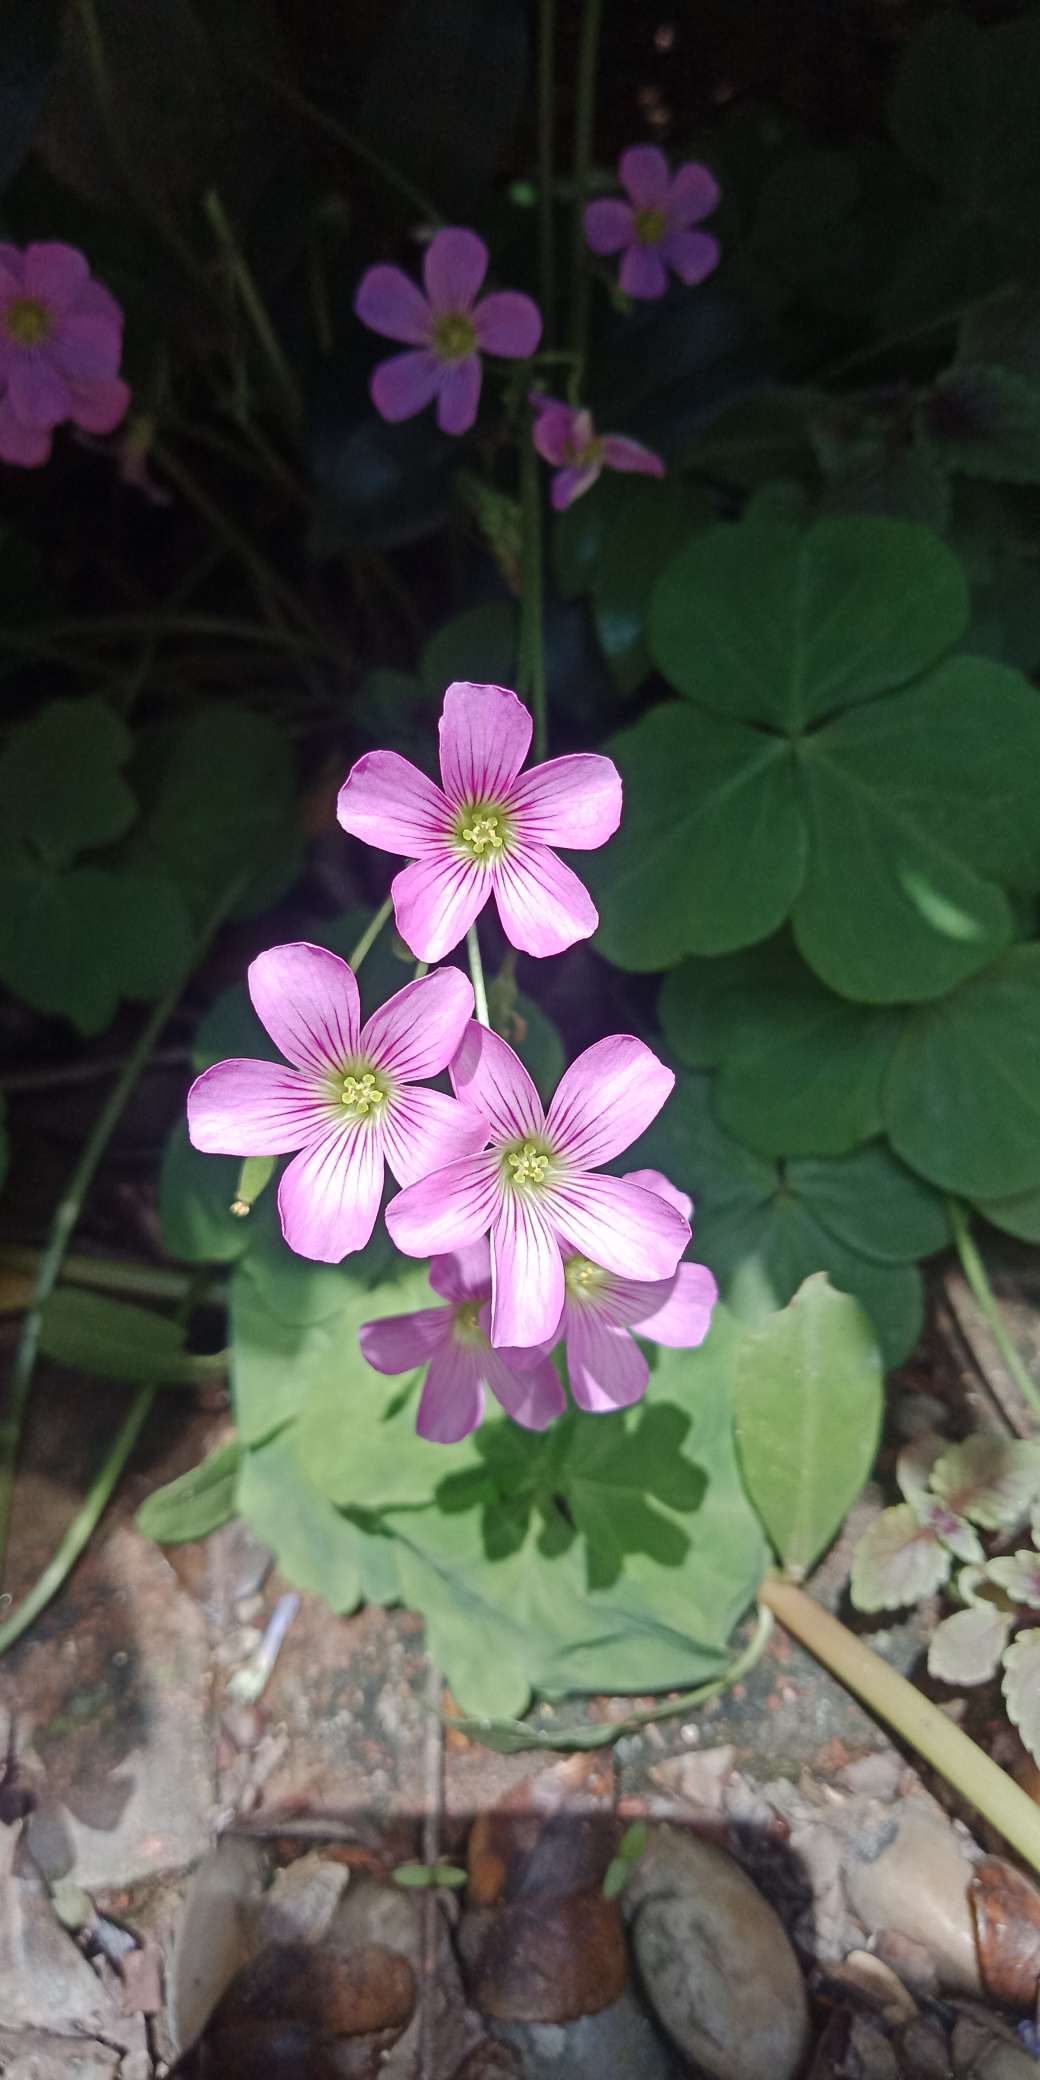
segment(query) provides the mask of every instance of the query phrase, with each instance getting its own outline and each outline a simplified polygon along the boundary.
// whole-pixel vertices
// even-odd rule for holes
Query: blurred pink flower
[[[591,413],[536,392],[530,397],[535,414],[532,436],[537,452],[555,468],[550,497],[554,509],[563,511],[595,483],[604,468],[662,478],[667,474],[663,459],[645,446],[620,434],[597,435]]]
[[[578,1254],[564,1262],[566,1296],[561,1327],[565,1339],[571,1392],[579,1406],[590,1412],[606,1412],[631,1405],[645,1394],[649,1376],[648,1360],[632,1335],[672,1348],[694,1348],[706,1338],[717,1296],[717,1283],[705,1265],[681,1262],[671,1278],[647,1283],[613,1273]],[[693,1202],[657,1171],[641,1170],[628,1173],[622,1181],[656,1194],[689,1221]]]
[[[361,1029],[358,986],[350,965],[324,948],[301,941],[269,949],[252,962],[247,976],[253,1008],[291,1066],[248,1058],[220,1062],[199,1075],[188,1095],[189,1136],[196,1149],[251,1157],[300,1151],[282,1175],[278,1196],[283,1235],[290,1248],[308,1258],[335,1264],[368,1242],[378,1214],[386,1162],[398,1183],[408,1185],[487,1140],[485,1125],[453,1098],[415,1084],[444,1070],[455,1053],[473,1008],[472,984],[458,969],[448,967],[409,984],[378,1009]]]
[[[656,145],[637,145],[622,153],[618,163],[619,178],[630,200],[604,199],[591,202],[585,210],[585,232],[590,249],[598,254],[624,253],[619,276],[620,288],[635,299],[655,299],[666,293],[669,267],[687,287],[701,282],[716,268],[721,254],[717,240],[711,234],[689,228],[714,211],[721,195],[711,171],[697,162],[686,162],[671,176],[664,153]]]
[[[476,418],[482,381],[481,353],[521,360],[533,354],[541,339],[542,317],[535,303],[523,293],[502,291],[476,301],[490,262],[485,242],[467,228],[446,228],[435,234],[422,261],[425,293],[397,267],[383,263],[369,269],[362,278],[353,304],[357,315],[372,330],[407,344],[411,350],[379,363],[371,376],[370,393],[382,418],[394,422],[414,416],[436,397],[438,424],[445,433],[458,436],[470,430]]]
[[[634,1141],[658,1113],[674,1086],[674,1075],[639,1039],[615,1035],[591,1046],[566,1070],[546,1115],[528,1072],[502,1037],[472,1021],[468,1026],[450,1070],[455,1095],[485,1122],[490,1149],[460,1157],[397,1195],[386,1209],[387,1230],[402,1253],[418,1257],[459,1250],[490,1232],[492,1272],[491,1340],[494,1346],[527,1349],[556,1339],[565,1302],[564,1258],[578,1253],[622,1278],[671,1281],[690,1238],[690,1223],[675,1206],[644,1186],[595,1172]]]
[[[379,750],[364,755],[353,767],[340,791],[337,813],[342,828],[367,843],[415,861],[394,878],[392,889],[398,931],[418,959],[437,962],[459,943],[492,894],[506,935],[515,948],[541,957],[559,953],[595,931],[599,916],[583,884],[550,848],[597,849],[612,836],[621,818],[621,780],[612,760],[597,754],[570,754],[521,773],[532,737],[532,717],[511,690],[495,685],[456,681],[447,687],[439,729],[442,788],[396,752]]]
[[[430,1268],[430,1286],[448,1304],[366,1323],[360,1329],[360,1345],[365,1358],[377,1371],[393,1375],[427,1365],[416,1425],[420,1435],[434,1442],[454,1443],[471,1432],[483,1419],[488,1388],[517,1423],[531,1430],[544,1430],[568,1405],[556,1368],[542,1351],[495,1351],[488,1338],[492,1266],[487,1238],[481,1238],[456,1252],[434,1258]]]
[[[109,291],[91,277],[87,260],[77,249],[60,243],[33,243],[23,252],[13,245],[0,244],[0,458],[22,466],[35,467],[49,459],[53,427],[67,420],[91,433],[108,434],[122,421],[131,393],[118,374],[122,348],[123,313]]]

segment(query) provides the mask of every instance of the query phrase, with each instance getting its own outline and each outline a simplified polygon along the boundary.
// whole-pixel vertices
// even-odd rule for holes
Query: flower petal
[[[410,1086],[392,1097],[381,1123],[386,1160],[397,1182],[406,1187],[463,1156],[480,1151],[488,1140],[484,1120],[443,1092]]]
[[[618,172],[621,183],[638,209],[661,206],[665,203],[670,186],[670,177],[667,159],[659,147],[652,144],[641,144],[626,149],[618,160]]]
[[[8,374],[9,397],[15,413],[25,424],[36,427],[52,427],[71,416],[72,394],[69,384],[59,370],[45,354],[23,352],[12,359]]]
[[[561,401],[537,395],[533,398],[534,416],[532,427],[532,439],[536,450],[548,463],[559,468],[568,461],[575,438],[574,424],[578,414]]]
[[[441,960],[458,945],[492,893],[489,871],[474,861],[461,858],[447,844],[439,854],[426,854],[393,878],[391,890],[398,932],[417,959],[433,962]]]
[[[457,1304],[473,1298],[487,1299],[490,1295],[491,1282],[490,1247],[487,1236],[483,1235],[476,1241],[448,1254],[434,1258],[430,1267],[429,1283],[436,1294]]]
[[[612,1176],[589,1174],[549,1186],[543,1199],[558,1233],[570,1247],[620,1277],[654,1281],[671,1278],[690,1239],[689,1224],[661,1198]]]
[[[573,466],[559,470],[554,477],[551,488],[551,503],[555,511],[566,511],[576,500],[590,490],[602,473],[602,460],[597,460],[583,467]]]
[[[378,750],[363,755],[351,769],[340,790],[337,805],[337,818],[343,830],[379,849],[415,857],[444,839],[452,820],[450,804],[436,784],[404,757],[394,751]]]
[[[539,1203],[519,1189],[504,1192],[499,1213],[491,1232],[492,1280],[491,1342],[496,1345],[523,1348],[548,1342],[557,1332],[565,1296],[563,1264],[559,1243]]]
[[[694,230],[677,230],[670,235],[660,249],[663,260],[671,267],[686,286],[696,285],[710,275],[719,264],[721,250],[718,240],[710,234]]]
[[[309,1079],[281,1065],[258,1060],[234,1059],[221,1062],[204,1071],[192,1085],[187,1098],[188,1130],[192,1145],[203,1152],[251,1156],[278,1155],[299,1150],[323,1125],[323,1112]]]
[[[429,1441],[448,1444],[457,1442],[479,1426],[484,1417],[483,1353],[477,1348],[452,1341],[431,1360],[420,1400],[416,1421],[417,1433]]]
[[[542,1431],[567,1410],[567,1401],[559,1375],[551,1360],[544,1359],[529,1368],[517,1369],[508,1363],[503,1352],[489,1349],[484,1353],[483,1368],[486,1383],[514,1421],[531,1431]]]
[[[71,401],[70,416],[73,422],[84,430],[95,434],[108,434],[115,430],[126,416],[131,400],[131,392],[127,383],[117,376],[70,379]]]
[[[415,415],[437,396],[441,379],[441,364],[429,349],[420,349],[393,356],[377,364],[370,375],[369,390],[374,407],[387,422],[396,423]]]
[[[24,467],[36,467],[46,463],[52,451],[52,434],[50,429],[25,426],[15,415],[9,396],[5,393],[0,400],[0,460]]]
[[[544,1133],[545,1113],[530,1075],[509,1044],[501,1036],[472,1020],[466,1029],[449,1070],[456,1097],[487,1121],[492,1136],[501,1142]]]
[[[620,435],[608,435],[604,437],[602,451],[604,464],[617,472],[641,474],[660,479],[666,475],[666,465],[661,457],[639,442]]]
[[[558,845],[578,850],[595,849],[607,842],[619,826],[622,807],[622,782],[613,760],[598,754],[572,754],[552,760],[522,773],[511,791],[509,805],[519,813],[523,837],[541,844]]]
[[[294,1158],[283,1174],[277,1197],[284,1241],[297,1253],[318,1262],[335,1263],[366,1245],[372,1233],[379,1210],[384,1171],[381,1136],[369,1121],[355,1121],[345,1126],[337,1120],[326,1133]]]
[[[452,1337],[453,1313],[449,1307],[435,1307],[377,1319],[364,1323],[359,1330],[359,1345],[366,1360],[375,1370],[388,1375],[398,1375],[425,1363]]]
[[[712,1315],[718,1296],[717,1282],[706,1266],[690,1263],[680,1263],[670,1295],[661,1305],[637,1323],[639,1334],[652,1341],[670,1348],[694,1348],[704,1341],[710,1328]]]
[[[450,802],[457,807],[503,800],[529,752],[533,727],[531,714],[511,690],[493,683],[454,681],[446,689],[439,725],[440,762],[443,787]]]
[[[653,300],[664,296],[668,286],[667,270],[662,254],[662,249],[634,243],[625,252],[619,272],[619,283],[622,290],[635,300]]]
[[[478,342],[482,351],[502,358],[526,358],[536,351],[542,335],[542,314],[531,298],[521,292],[505,291],[490,294],[481,301],[474,313]]]
[[[124,314],[122,308],[112,293],[99,281],[89,277],[78,289],[69,315],[88,317],[103,321],[123,332]]]
[[[447,367],[441,364],[438,382],[437,407],[437,422],[442,432],[452,436],[461,436],[470,430],[476,420],[482,383],[482,369],[479,355],[473,354]]]
[[[27,296],[46,305],[55,317],[60,317],[74,305],[89,276],[89,265],[81,250],[59,242],[38,242],[30,244],[26,250],[24,265],[24,289]]]
[[[471,981],[458,968],[449,966],[409,983],[388,1000],[370,1018],[361,1033],[361,1052],[397,1079],[410,1082],[437,1075],[448,1066],[473,1015],[473,991]]]
[[[656,1193],[670,1204],[688,1221],[692,1221],[693,1201],[690,1196],[672,1184],[664,1174],[654,1169],[642,1168],[625,1174],[625,1181]]]
[[[581,1303],[567,1307],[566,1340],[569,1381],[574,1401],[587,1412],[602,1413],[632,1405],[644,1396],[649,1378],[649,1363],[627,1329],[607,1323],[592,1307]]]
[[[118,370],[122,347],[122,328],[107,319],[75,312],[66,318],[53,344],[54,360],[64,374],[72,378],[89,379],[114,376]]]
[[[591,936],[600,921],[597,910],[583,883],[548,847],[526,842],[522,850],[500,859],[494,873],[494,891],[503,930],[514,947],[540,958],[562,952],[577,942]]]
[[[395,265],[380,264],[369,268],[362,277],[354,297],[354,311],[358,318],[376,333],[412,346],[428,345],[432,327],[432,315],[427,300],[415,282]]]
[[[697,162],[688,162],[678,168],[671,181],[665,204],[670,224],[682,229],[698,222],[716,209],[721,199],[721,192],[717,180],[707,167]]]
[[[249,966],[247,980],[252,1005],[269,1035],[289,1062],[299,1069],[322,1074],[339,1069],[358,1053],[360,1016],[359,992],[354,974],[346,961],[324,948],[305,942],[293,942],[262,952]]]
[[[426,250],[423,265],[424,281],[431,308],[437,314],[470,311],[486,276],[489,262],[489,251],[483,240],[470,229],[448,226],[437,233]]]
[[[613,254],[631,243],[635,235],[635,215],[630,203],[617,199],[599,199],[585,207],[584,226],[587,244],[592,251],[601,255]]]
[[[386,1225],[395,1245],[406,1255],[421,1258],[460,1250],[487,1234],[497,1213],[503,1191],[499,1158],[493,1154],[478,1154],[457,1159],[440,1171],[402,1190],[387,1204]]]
[[[674,1088],[675,1074],[637,1037],[622,1034],[610,1036],[590,1046],[568,1067],[558,1086],[548,1114],[548,1133],[555,1149],[580,1169],[595,1167],[613,1158],[638,1138],[659,1112]]]

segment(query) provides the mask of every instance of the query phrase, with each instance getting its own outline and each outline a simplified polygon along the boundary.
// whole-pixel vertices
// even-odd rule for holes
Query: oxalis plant
[[[159,532],[162,572],[116,586],[110,613],[61,614],[40,568],[28,501],[11,539],[0,649],[25,697],[0,748],[0,979],[30,1013],[100,1036],[128,1003],[148,1007],[73,1167],[42,1248],[3,1253],[30,1294],[0,1446],[0,1544],[38,1354],[137,1389],[55,1561],[0,1628],[0,1649],[22,1636],[90,1535],[159,1392],[230,1375],[234,1437],[140,1513],[157,1540],[197,1538],[239,1513],[334,1611],[400,1601],[419,1611],[466,1726],[500,1745],[596,1743],[639,1721],[531,1729],[531,1698],[658,1692],[684,1712],[752,1662],[775,1613],[1037,1862],[1036,1812],[964,1735],[808,1597],[802,1585],[873,1465],[883,1378],[921,1331],[925,1261],[954,1246],[1034,1417],[1040,1393],[1006,1338],[976,1241],[977,1223],[1040,1241],[1040,1000],[1036,567],[1040,310],[1029,204],[1040,192],[1031,92],[1040,56],[1035,17],[981,27],[945,8],[894,45],[887,97],[842,148],[732,98],[707,130],[608,152],[597,96],[603,5],[584,0],[568,139],[555,90],[562,44],[552,0],[398,0],[372,49],[353,127],[298,85],[285,51],[224,34],[224,0],[155,17],[145,67],[86,0],[61,46],[19,7],[34,107],[4,144],[13,242],[0,252],[0,462],[26,472],[88,470]],[[162,1264],[69,1247],[119,1119],[176,1013],[192,1050],[191,1110],[166,1141],[159,1182]],[[224,922],[249,926],[289,892],[306,917],[297,743],[312,829],[324,827],[314,766],[350,730],[339,856],[358,887],[382,893],[380,852],[402,861],[384,904],[332,915],[338,894],[198,1016],[186,992]],[[313,189],[272,241],[245,228],[211,177],[232,147],[210,87],[228,108],[292,134]],[[954,1458],[966,1607],[947,1623],[993,1657],[1031,1562],[982,1553]],[[592,935],[625,1012],[570,1065],[540,977],[582,999]],[[134,197],[116,235],[61,199],[89,108],[109,159],[84,192]],[[212,111],[222,150],[172,148],[145,86],[189,67],[184,108]],[[942,1566],[947,1451],[908,1497],[916,1556]],[[526,88],[530,44],[534,166],[494,184]],[[1009,1644],[1009,1700],[1028,1739],[1028,1631]],[[226,1310],[226,1350],[196,1349],[200,1299]],[[57,65],[43,184],[26,156]]]

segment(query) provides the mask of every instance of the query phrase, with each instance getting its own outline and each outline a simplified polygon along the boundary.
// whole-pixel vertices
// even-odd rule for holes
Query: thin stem
[[[554,151],[556,12],[555,0],[539,0],[537,94],[538,104],[537,137],[538,232],[540,291],[546,338],[551,338],[554,332],[556,292],[555,278]]]
[[[260,605],[270,613],[279,609],[303,624],[312,636],[320,634],[305,605],[231,518],[218,506],[204,486],[185,465],[158,442],[152,450],[156,463],[198,512],[215,534],[233,550],[252,579]]]
[[[1040,1416],[1040,1387],[1033,1379],[1007,1330],[980,1253],[977,1248],[966,1209],[959,1201],[950,1198],[948,1206],[954,1237],[964,1275],[986,1319],[1008,1371],[1034,1415]]]
[[[241,890],[241,875],[216,906],[200,938],[188,970],[182,973],[149,1015],[119,1077],[88,1136],[53,1218],[47,1242],[40,1256],[33,1296],[24,1320],[11,1375],[6,1414],[0,1426],[0,1580],[5,1562],[16,1463],[38,1350],[43,1307],[55,1287],[86,1196],[110,1140],[159,1036],[168,1022],[199,957]]]
[[[574,165],[574,196],[572,226],[570,346],[583,362],[585,353],[588,307],[589,280],[585,249],[584,216],[591,166],[600,35],[602,20],[602,0],[585,0],[580,43],[575,122]]]
[[[538,460],[531,436],[530,426],[525,423],[522,436],[521,463],[522,585],[518,673],[520,696],[530,701],[534,718],[533,756],[536,762],[544,761],[548,748],[548,701],[545,665],[542,522]]]
[[[490,1022],[487,994],[476,924],[469,926],[467,934],[467,951],[475,1003],[475,1019],[486,1028],[490,1028]]]
[[[370,921],[349,957],[348,965],[356,972],[377,940],[393,910],[393,899],[389,895]]]
[[[240,59],[242,68],[264,83],[302,116],[336,140],[414,208],[421,219],[433,225],[443,225],[444,218],[429,197],[377,150],[338,119],[319,107],[281,74],[273,74]]]
[[[223,252],[231,276],[263,352],[282,392],[291,420],[297,424],[303,417],[302,397],[250,268],[216,189],[211,187],[204,198],[204,208]]]
[[[813,1655],[927,1761],[987,1820],[1034,1870],[1040,1871],[1040,1806],[935,1705],[799,1587],[770,1575],[759,1592],[760,1601]]]
[[[48,650],[46,637],[66,634],[81,644],[90,637],[118,639],[155,631],[185,638],[222,638],[304,655],[341,658],[341,651],[333,640],[316,631],[313,636],[258,622],[206,614],[183,615],[156,613],[86,616],[41,625],[39,634],[31,627],[16,630],[0,625],[0,649],[42,658],[52,654],[56,662],[77,663],[87,673],[96,673],[96,661]]]
[[[123,1471],[159,1390],[156,1385],[151,1384],[138,1390],[125,1419],[83,1503],[68,1526],[57,1550],[15,1612],[0,1628],[0,1657],[15,1644],[59,1590],[90,1538]]]
[[[81,1251],[66,1255],[61,1272],[62,1283],[159,1299],[180,1300],[192,1282],[190,1275],[162,1266],[96,1256]],[[39,1271],[41,1252],[31,1248],[11,1245],[0,1247],[0,1272],[18,1274],[35,1279]],[[199,1298],[215,1300],[220,1296],[220,1287],[216,1283]]]
[[[0,1074],[0,1089],[8,1093],[46,1091],[62,1087],[76,1086],[103,1078],[123,1069],[126,1057],[122,1055],[108,1055],[83,1061]],[[156,1066],[182,1068],[191,1060],[190,1049],[181,1047],[158,1050],[153,1060]]]

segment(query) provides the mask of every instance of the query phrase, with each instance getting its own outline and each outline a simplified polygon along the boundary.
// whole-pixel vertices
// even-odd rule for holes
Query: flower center
[[[573,1300],[582,1301],[590,1299],[607,1284],[610,1274],[583,1256],[577,1255],[568,1260],[565,1265],[565,1281],[568,1297]]]
[[[46,305],[36,299],[23,298],[13,300],[6,309],[6,326],[9,337],[19,345],[32,347],[39,344],[47,338],[51,330],[51,315]]]
[[[356,1073],[348,1073],[343,1076],[340,1088],[340,1102],[355,1117],[364,1118],[384,1104],[387,1096],[387,1088],[372,1071],[364,1070]]]
[[[517,1187],[538,1187],[545,1183],[546,1171],[550,1161],[550,1151],[531,1140],[525,1140],[506,1151],[505,1162],[508,1182]]]
[[[482,1344],[485,1339],[480,1323],[480,1317],[484,1302],[478,1299],[462,1302],[455,1308],[455,1334],[457,1339],[469,1344]]]
[[[476,350],[477,344],[476,328],[471,317],[464,313],[450,313],[436,318],[433,329],[433,344],[436,355],[443,362],[454,363],[467,358]]]
[[[668,227],[665,212],[659,208],[645,208],[637,212],[635,227],[638,240],[645,245],[655,245],[661,243],[666,236]]]
[[[506,848],[510,834],[508,821],[503,811],[493,804],[477,803],[463,810],[457,819],[455,834],[461,849],[473,860],[491,865]]]

